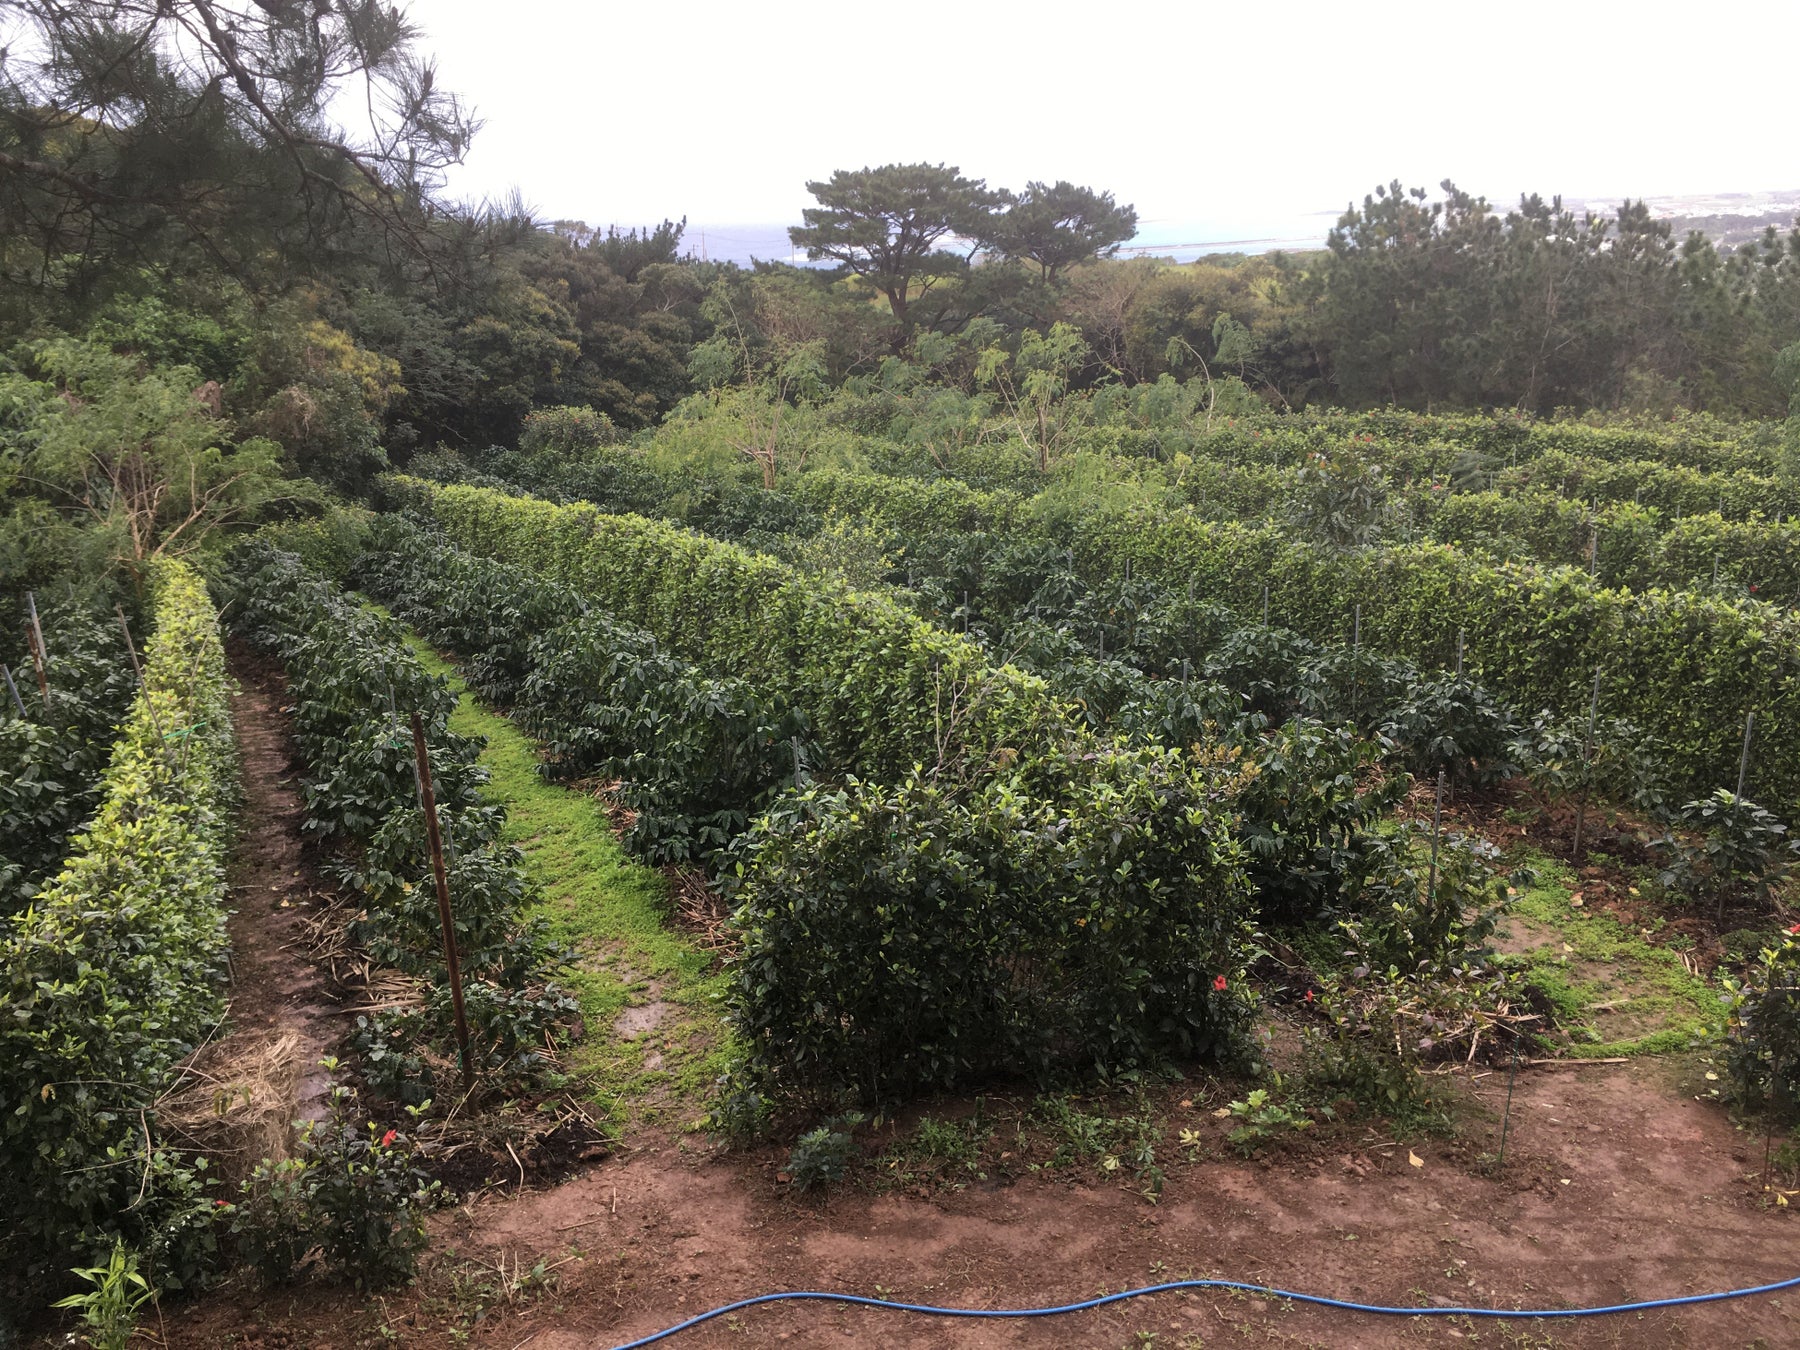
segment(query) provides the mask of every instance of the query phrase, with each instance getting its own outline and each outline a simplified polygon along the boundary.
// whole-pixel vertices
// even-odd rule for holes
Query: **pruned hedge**
[[[1186,1058],[1225,1059],[1241,1051],[1249,1006],[1239,986],[1253,908],[1234,802],[1244,782],[1227,757],[1213,763],[1159,747],[1089,747],[1050,757],[965,795],[913,777],[893,788],[859,781],[810,789],[782,802],[749,836],[736,922],[744,941],[727,996],[728,1012],[745,1045],[736,1088],[768,1098],[884,1104],[917,1092],[960,1088],[996,1074],[1022,1074],[1044,1082],[1089,1074],[1112,1077]]]
[[[479,488],[441,487],[410,478],[384,479],[390,495],[430,513],[453,542],[477,554],[519,564],[594,599],[618,620],[643,629],[683,658],[716,675],[734,676],[768,692],[780,691],[805,713],[830,768],[895,782],[920,764],[929,772],[959,774],[1025,751],[1067,725],[1040,679],[991,662],[976,643],[923,622],[888,597],[851,590],[840,583],[803,578],[776,560],[641,517],[607,515],[583,504],[560,506]]]
[[[1259,614],[1267,586],[1270,620],[1319,640],[1341,640],[1349,636],[1355,606],[1361,606],[1363,644],[1429,667],[1453,664],[1459,630],[1466,633],[1468,665],[1492,690],[1520,708],[1585,708],[1596,665],[1602,668],[1601,711],[1631,720],[1668,748],[1670,777],[1701,792],[1735,782],[1746,713],[1756,713],[1756,743],[1747,792],[1790,814],[1800,809],[1800,762],[1789,749],[1800,730],[1800,619],[1767,605],[1658,590],[1638,593],[1601,589],[1575,568],[1491,564],[1440,545],[1418,545],[1344,555],[1296,543],[1276,528],[1207,522],[1184,514],[1089,516],[1076,526],[1077,567],[1090,576],[1119,576],[1130,557],[1135,575],[1193,589],[1244,614]]]
[[[65,1264],[71,1254],[105,1249],[118,1236],[147,1253],[162,1288],[177,1287],[203,1265],[213,1241],[196,1177],[178,1155],[153,1145],[155,1105],[182,1060],[221,1018],[226,949],[225,810],[235,780],[225,665],[215,611],[198,576],[182,563],[163,561],[152,571],[154,628],[144,654],[144,682],[115,744],[100,807],[60,873],[5,927],[0,946],[0,1209],[8,1217],[0,1247],[16,1278]]]

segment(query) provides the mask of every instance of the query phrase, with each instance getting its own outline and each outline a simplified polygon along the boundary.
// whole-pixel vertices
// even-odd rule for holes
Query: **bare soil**
[[[1676,1089],[1666,1063],[1522,1070],[1516,1083],[1505,1171],[1495,1179],[1475,1156],[1492,1148],[1506,1080],[1496,1073],[1468,1083],[1462,1139],[1398,1141],[1360,1124],[1259,1162],[1217,1158],[1173,1166],[1158,1205],[1088,1168],[920,1194],[851,1189],[813,1200],[780,1183],[772,1157],[715,1155],[673,1136],[645,1136],[610,1160],[547,1190],[484,1194],[433,1221],[435,1258],[416,1288],[369,1301],[342,1290],[228,1291],[166,1317],[169,1346],[252,1344],[333,1347],[442,1345],[466,1335],[474,1345],[560,1350],[613,1346],[728,1301],[779,1289],[820,1289],[967,1307],[1045,1305],[1177,1278],[1218,1276],[1387,1305],[1554,1307],[1632,1301],[1770,1282],[1800,1274],[1800,1248],[1790,1211],[1764,1201],[1760,1141],[1739,1133],[1720,1110]],[[1469,1342],[1521,1346],[1785,1346],[1800,1343],[1800,1295],[1778,1295],[1628,1316],[1557,1322],[1486,1324],[1350,1314],[1219,1291],[1161,1295],[1054,1320],[961,1322],[813,1303],[765,1306],[685,1332],[672,1343],[690,1347],[843,1344],[980,1347],[1258,1344],[1363,1347]],[[553,1283],[547,1290],[507,1289],[507,1278],[542,1262]]]
[[[299,1037],[300,1075],[294,1119],[323,1119],[330,1082],[319,1062],[343,1039],[344,1020],[319,967],[308,959],[305,921],[314,899],[329,891],[299,830],[305,811],[295,783],[299,769],[286,717],[280,711],[286,700],[286,680],[278,665],[235,640],[228,647],[230,668],[239,685],[231,703],[243,791],[242,828],[230,875],[237,909],[230,921],[232,963],[229,1017],[234,1037],[264,1038],[287,1032]]]

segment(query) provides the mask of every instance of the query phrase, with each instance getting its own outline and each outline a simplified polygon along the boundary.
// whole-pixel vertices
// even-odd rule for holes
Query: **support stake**
[[[1597,713],[1602,667],[1596,666],[1590,709],[1590,717],[1583,752],[1584,765],[1592,760],[1597,727]],[[1581,858],[1585,815],[1588,792],[1584,783],[1577,810],[1572,855],[1572,859],[1578,864]]]
[[[38,614],[36,609],[34,593],[27,591],[26,595],[29,628],[27,636],[42,701],[47,713],[50,709],[46,670],[47,655]]]
[[[0,675],[3,675],[6,686],[11,695],[19,717],[22,721],[26,716],[25,710],[10,670],[4,664],[0,664]]]
[[[451,989],[458,1043],[465,1090],[473,1086],[473,1075],[459,961],[434,790],[423,723],[417,711],[410,714],[421,802],[425,817],[441,923],[444,952]]]
[[[1742,752],[1740,760],[1740,769],[1737,782],[1736,797],[1743,798],[1752,741],[1752,735],[1754,720],[1754,711],[1747,712]]]

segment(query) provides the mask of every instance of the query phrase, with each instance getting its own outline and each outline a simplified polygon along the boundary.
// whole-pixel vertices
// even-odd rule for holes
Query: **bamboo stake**
[[[42,701],[46,712],[50,710],[46,671],[47,655],[33,591],[26,593],[29,628],[27,636]]]
[[[421,802],[424,811],[441,923],[444,951],[451,988],[455,1021],[465,1090],[472,1086],[473,1075],[459,961],[435,797],[423,724],[419,712],[410,714]]]

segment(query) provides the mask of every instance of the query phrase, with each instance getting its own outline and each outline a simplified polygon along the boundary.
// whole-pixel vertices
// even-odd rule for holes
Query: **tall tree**
[[[909,326],[909,307],[919,296],[968,271],[970,257],[991,236],[995,209],[1005,201],[1005,194],[987,189],[984,180],[963,178],[958,168],[920,163],[835,171],[829,180],[808,182],[807,189],[820,204],[803,212],[804,225],[789,229],[790,240],[814,261],[835,261],[870,283],[887,299],[894,317],[904,329]],[[940,246],[954,239],[967,247],[963,253]]]
[[[241,276],[269,259],[317,253],[351,235],[358,250],[416,257],[424,252],[433,197],[446,167],[461,158],[477,125],[456,96],[438,87],[434,69],[415,49],[418,33],[397,7],[363,0],[0,0],[10,45],[0,55],[0,261],[12,281],[65,286],[85,266],[167,255],[171,240],[198,247],[209,264]]]
[[[1030,182],[993,226],[993,244],[1005,258],[1037,264],[1043,284],[1053,283],[1060,271],[1083,262],[1115,256],[1121,244],[1136,236],[1137,214],[1133,205],[1118,206],[1111,194],[1060,180],[1051,186],[1037,181]]]

